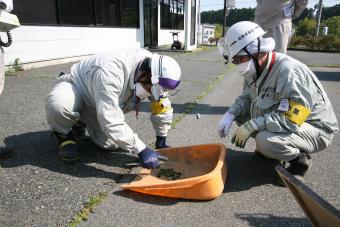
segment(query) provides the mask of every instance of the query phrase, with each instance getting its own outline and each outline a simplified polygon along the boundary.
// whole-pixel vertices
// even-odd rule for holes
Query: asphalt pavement
[[[173,56],[180,64],[183,74],[181,90],[171,98],[175,114],[174,128],[170,130],[168,140],[171,146],[182,146],[206,143],[224,143],[228,149],[228,177],[223,194],[215,200],[202,202],[178,199],[172,199],[145,195],[128,191],[122,191],[120,185],[133,177],[139,169],[130,170],[124,165],[137,159],[121,150],[112,152],[100,149],[89,140],[79,138],[80,161],[73,165],[65,164],[58,160],[56,146],[53,142],[45,117],[44,98],[52,87],[59,72],[68,72],[72,64],[66,64],[19,72],[17,76],[7,76],[4,93],[0,98],[0,145],[13,149],[16,154],[13,158],[0,162],[0,226],[59,226],[68,225],[89,200],[105,193],[105,197],[88,216],[88,220],[80,222],[79,226],[227,226],[309,226],[310,223],[287,189],[276,186],[272,162],[258,157],[254,156],[254,141],[250,140],[244,149],[238,149],[231,145],[229,136],[223,140],[217,137],[216,125],[235,97],[242,91],[242,78],[238,76],[234,68],[226,66],[216,50],[193,53],[161,53]],[[305,183],[335,207],[340,209],[340,183],[339,158],[340,135],[337,134],[331,146],[327,150],[313,155],[313,166],[305,178]],[[289,54],[312,66],[319,66],[312,68],[321,81],[332,103],[338,119],[340,119],[340,54],[333,54],[291,51]],[[147,144],[152,145],[155,137],[149,118],[149,106],[145,103],[137,121],[133,113],[126,114],[126,120]],[[236,129],[234,124],[230,134]],[[198,112],[201,118],[195,117]]]

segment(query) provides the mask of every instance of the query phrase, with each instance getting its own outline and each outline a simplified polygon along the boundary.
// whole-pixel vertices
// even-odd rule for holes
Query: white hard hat
[[[230,27],[230,28],[226,33],[224,43],[224,47],[228,54],[229,59],[231,59],[236,55],[245,47],[252,42],[258,38],[263,36],[266,32],[257,24],[253,22],[247,21],[242,21],[237,23]]]
[[[177,62],[172,58],[168,56],[153,54],[151,58],[151,81],[153,85],[152,88],[152,94],[155,98],[158,101],[159,97],[164,89],[168,89],[172,90],[178,87],[180,80],[181,74],[181,70]]]

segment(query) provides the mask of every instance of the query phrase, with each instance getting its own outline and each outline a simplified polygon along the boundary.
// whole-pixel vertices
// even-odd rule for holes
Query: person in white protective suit
[[[287,47],[291,38],[293,34],[292,25],[292,19],[299,17],[306,7],[308,3],[308,0],[257,0],[257,5],[255,9],[255,17],[254,22],[260,25],[267,33],[263,36],[268,37],[272,37],[275,41],[276,45],[274,51],[286,54]]]
[[[232,141],[237,147],[244,148],[249,137],[254,136],[256,143],[256,152],[268,158],[278,160],[291,174],[304,176],[311,163],[310,154],[323,150],[329,146],[334,135],[338,130],[338,124],[331,104],[321,84],[312,71],[304,64],[284,54],[274,52],[275,41],[271,38],[263,38],[265,31],[255,23],[247,21],[235,23],[228,31],[225,37],[225,48],[229,58],[236,67],[240,75],[244,77],[243,92],[233,103],[218,124],[218,132],[221,137],[225,137],[230,129],[234,120],[240,125],[232,137]]]
[[[87,132],[94,143],[105,149],[114,149],[121,148],[130,152],[137,153],[144,168],[158,168],[158,154],[147,146],[127,124],[124,117],[124,113],[134,110],[138,110],[141,101],[147,98],[151,101],[152,114],[150,118],[156,133],[156,149],[169,147],[166,142],[167,134],[172,120],[173,110],[166,89],[176,89],[180,83],[181,71],[179,65],[173,58],[166,56],[151,53],[143,49],[125,49],[93,56],[72,66],[70,74],[59,75],[58,82],[47,97],[46,112],[48,122],[59,143],[59,159],[68,162],[73,162],[79,159],[73,133],[80,126],[85,124]]]

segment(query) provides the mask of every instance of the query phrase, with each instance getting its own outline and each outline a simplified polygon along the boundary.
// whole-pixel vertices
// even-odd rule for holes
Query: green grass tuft
[[[85,221],[88,220],[89,214],[94,212],[94,208],[99,204],[107,197],[108,193],[106,192],[99,192],[96,196],[92,196],[82,209],[81,211],[76,214],[76,215],[71,221],[68,225],[68,227],[76,227],[81,221]]]
[[[221,80],[225,77],[224,76],[223,74],[219,74],[208,86],[205,90],[200,93],[193,103],[190,103],[186,108],[183,114],[182,114],[178,116],[174,119],[173,120],[171,124],[171,129],[175,129],[176,127],[180,122],[186,115],[187,114],[191,113],[193,109],[197,106],[198,102],[208,95],[214,88],[219,82]],[[227,68],[230,69],[230,68],[231,67]]]

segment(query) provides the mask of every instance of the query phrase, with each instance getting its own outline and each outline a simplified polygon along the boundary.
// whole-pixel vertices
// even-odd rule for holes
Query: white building
[[[215,34],[214,33],[215,25],[207,24],[201,24],[199,27],[199,36],[198,41],[200,44],[211,45],[216,44],[214,43],[209,42],[209,38],[214,38]]]
[[[17,15],[22,25],[16,29],[12,30],[13,44],[5,50],[6,65],[12,64],[16,58],[27,67],[44,65],[59,63],[77,59],[80,57],[104,51],[108,51],[121,48],[146,47],[152,47],[171,44],[173,40],[171,32],[179,32],[179,40],[185,44],[185,50],[191,50],[197,46],[197,21],[199,9],[199,0],[73,0],[13,0],[14,9],[12,13]]]

